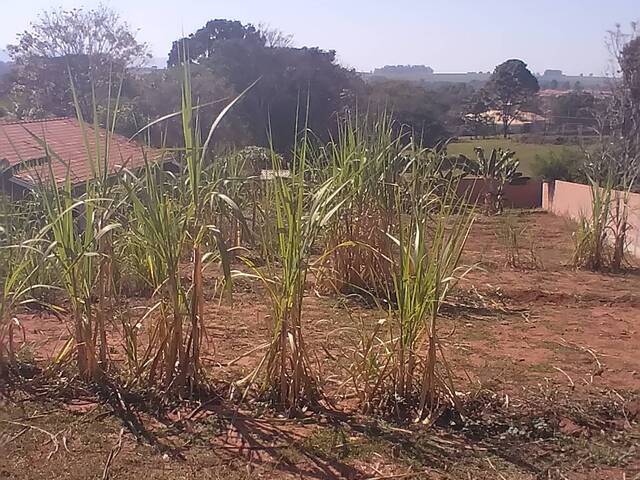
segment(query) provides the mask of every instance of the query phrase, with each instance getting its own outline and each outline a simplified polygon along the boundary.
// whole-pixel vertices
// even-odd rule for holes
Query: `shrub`
[[[535,240],[528,230],[526,225],[520,225],[518,218],[515,214],[510,213],[499,217],[499,221],[496,236],[503,249],[506,265],[515,269],[537,269],[543,266],[537,254]]]
[[[550,152],[544,155],[537,154],[534,161],[533,170],[535,175],[549,181],[554,180],[577,181],[584,180],[584,175],[582,169],[584,162],[584,155],[571,149],[565,148],[558,154]]]
[[[628,222],[629,208],[628,190],[624,192],[619,192],[613,189],[613,184],[610,179],[600,187],[596,182],[590,179],[591,189],[591,215],[582,215],[578,222],[578,226],[574,235],[574,244],[573,265],[577,268],[584,268],[594,271],[610,270],[616,272],[623,270],[626,264],[627,233],[629,228]]]

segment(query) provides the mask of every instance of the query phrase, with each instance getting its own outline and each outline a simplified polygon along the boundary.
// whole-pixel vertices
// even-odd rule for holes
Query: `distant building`
[[[381,68],[374,69],[374,74],[379,75],[390,75],[394,76],[401,75],[430,75],[434,73],[434,71],[431,67],[422,65],[388,65]]]
[[[369,81],[379,79],[402,80],[429,83],[465,83],[481,85],[489,81],[491,77],[491,72],[443,73],[435,73],[432,68],[421,65],[407,65],[405,66],[387,66],[376,69],[370,73],[362,73],[363,78]],[[542,75],[536,75],[541,87],[557,90],[570,90],[577,87],[583,89],[596,91],[605,89],[609,86],[611,79],[607,77],[599,77],[591,74],[587,76],[583,75],[575,76],[565,75],[562,70],[554,69],[546,69]]]
[[[130,69],[130,73],[135,76],[139,77],[143,77],[150,74],[160,71],[164,70],[163,68],[154,65],[150,66],[132,68]]]
[[[546,118],[533,112],[520,111],[511,122],[510,125],[520,127],[537,123],[545,123]],[[502,115],[500,111],[496,110],[488,110],[482,114],[487,120],[496,125],[502,125]],[[465,115],[466,118],[473,118],[473,114]]]
[[[560,80],[564,75],[562,70],[557,70],[547,69],[542,76],[542,78],[546,78]]]

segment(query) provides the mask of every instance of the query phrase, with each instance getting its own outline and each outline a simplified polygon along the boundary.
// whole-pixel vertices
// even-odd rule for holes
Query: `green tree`
[[[595,118],[595,114],[599,106],[594,95],[588,92],[577,92],[573,91],[554,99],[551,107],[554,123],[559,124],[566,124],[593,125]]]
[[[265,47],[267,38],[251,24],[245,25],[238,21],[222,19],[207,21],[206,25],[187,37],[174,41],[167,63],[168,67],[178,66],[186,57],[193,63],[200,63],[213,57],[221,46],[227,42],[239,42],[259,47]]]
[[[419,83],[401,80],[385,80],[373,81],[368,87],[366,103],[373,112],[379,114],[386,111],[392,115],[397,127],[410,134],[419,142],[425,145],[433,145],[451,135],[444,123],[445,117],[451,106],[449,102],[443,100],[442,90],[429,90]]]
[[[169,65],[180,62],[180,51],[188,52],[189,61],[209,70],[218,78],[223,78],[235,92],[242,91],[256,80],[261,79],[238,106],[237,110],[248,130],[253,143],[266,146],[271,140],[278,151],[285,152],[290,150],[298,116],[300,125],[304,124],[303,118],[307,116],[305,105],[309,104],[308,125],[320,138],[326,138],[337,124],[336,115],[355,102],[356,92],[364,86],[356,72],[341,67],[336,61],[335,51],[325,51],[318,48],[292,48],[287,36],[281,33],[266,34],[252,26],[229,20],[213,20],[190,36],[176,41],[171,51]]]
[[[480,91],[475,93],[469,98],[464,107],[464,113],[463,117],[465,125],[475,137],[485,136],[489,131],[492,124],[492,120],[490,116],[487,112],[489,108],[489,103],[485,91]]]
[[[68,10],[56,9],[42,13],[29,29],[18,35],[17,43],[8,47],[8,52],[15,65],[11,75],[12,86],[11,94],[17,106],[17,115],[21,117],[43,117],[49,115],[72,115],[75,111],[70,78],[70,74],[84,114],[89,119],[91,115],[94,91],[99,104],[109,96],[109,90],[116,90],[127,68],[144,62],[148,55],[146,44],[137,41],[134,32],[126,22],[122,21],[118,14],[104,5],[93,9],[76,9]]]
[[[509,132],[509,127],[513,121],[517,118],[523,105],[531,101],[539,91],[539,85],[535,76],[528,70],[527,66],[523,61],[516,59],[510,59],[496,67],[486,88],[491,100],[491,104],[500,114],[503,127],[503,136],[507,139]]]
[[[120,100],[120,110],[117,128],[120,133],[130,136],[154,120],[181,110],[181,90],[185,72],[181,68],[177,67],[155,71],[128,79],[125,88],[129,97]],[[224,78],[216,75],[209,69],[199,65],[193,65],[190,69],[190,80],[194,100],[198,106],[196,114],[201,125],[210,125],[228,102],[238,94]],[[175,117],[152,127],[147,132],[151,145],[182,146],[184,136],[180,117]],[[224,144],[242,145],[249,142],[247,128],[237,113],[233,111],[227,114],[217,133],[218,137],[217,146]]]

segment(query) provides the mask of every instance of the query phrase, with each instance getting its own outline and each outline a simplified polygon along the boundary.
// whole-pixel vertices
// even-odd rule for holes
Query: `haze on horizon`
[[[600,75],[610,72],[610,56],[605,43],[607,32],[619,23],[625,28],[640,15],[635,0],[580,0],[541,0],[537,2],[516,2],[504,0],[485,0],[479,8],[476,0],[459,0],[455,3],[444,0],[404,0],[374,4],[361,0],[347,2],[334,0],[299,2],[292,1],[262,2],[258,0],[184,0],[180,2],[164,0],[107,0],[102,2],[118,11],[128,23],[139,30],[138,39],[149,43],[156,62],[163,63],[170,49],[172,41],[201,27],[208,20],[216,18],[237,19],[244,23],[264,23],[294,36],[294,44],[298,46],[316,46],[337,51],[339,60],[343,65],[366,72],[385,65],[409,64],[430,66],[437,72],[489,71],[507,58],[519,58],[525,61],[533,71],[542,72],[546,69],[561,69],[568,74]],[[92,7],[102,3],[97,0],[32,0],[3,7],[3,27],[0,31],[0,49],[15,41],[16,35],[23,30],[44,10],[55,8]]]

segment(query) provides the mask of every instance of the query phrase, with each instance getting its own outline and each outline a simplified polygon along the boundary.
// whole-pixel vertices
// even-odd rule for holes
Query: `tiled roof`
[[[50,169],[48,164],[36,160],[46,158],[45,143],[50,153],[51,169],[57,183],[63,183],[68,175],[75,186],[93,177],[92,165],[98,157],[104,163],[107,146],[109,151],[107,165],[110,174],[116,173],[123,167],[134,170],[144,165],[146,155],[150,162],[160,159],[160,152],[137,144],[120,135],[110,134],[104,129],[99,130],[97,139],[93,126],[85,123],[84,135],[79,120],[70,118],[58,118],[35,121],[0,123],[0,162],[13,166],[25,162],[26,166],[15,173],[12,178],[32,186],[40,181],[48,181]]]

